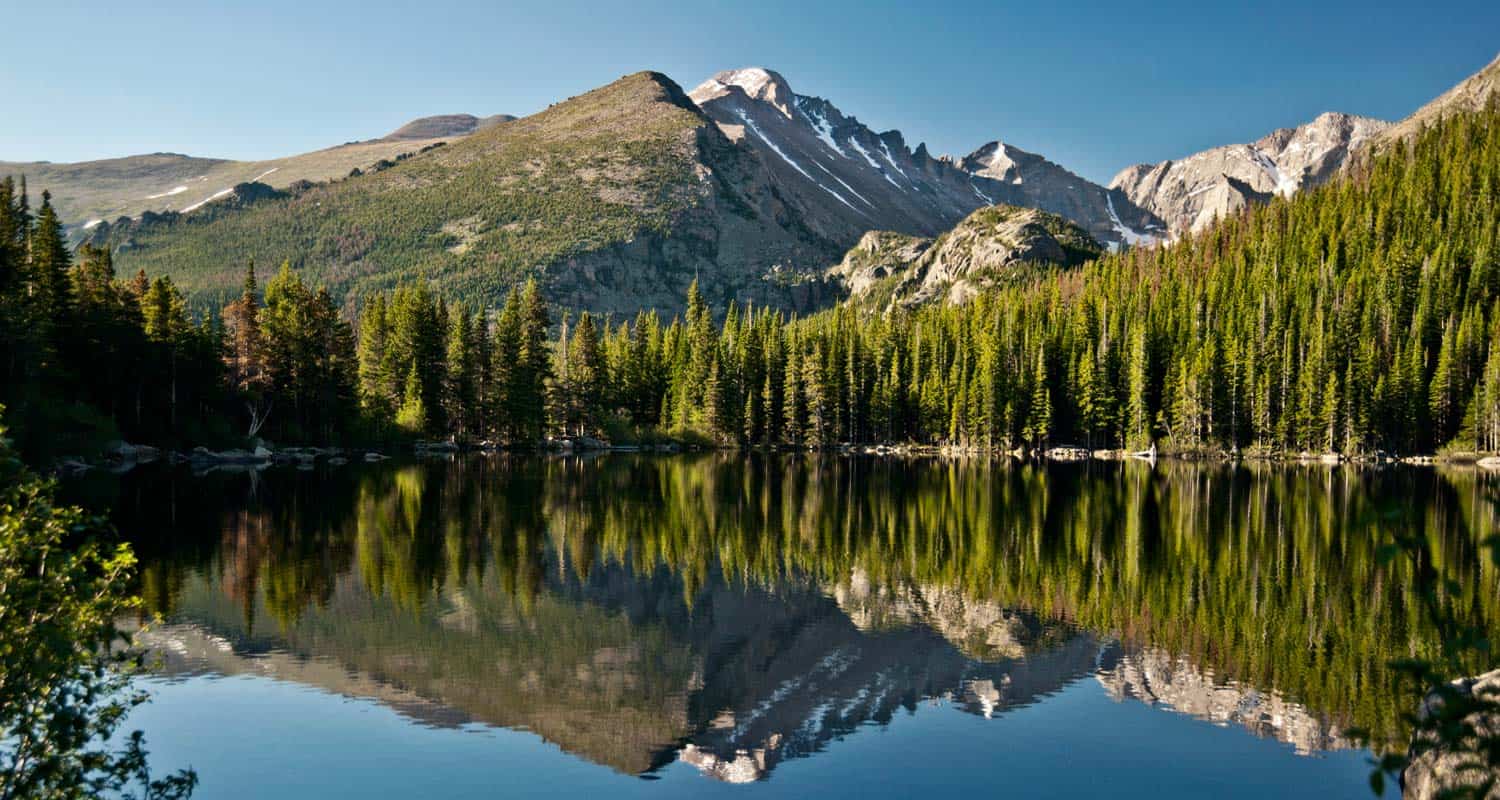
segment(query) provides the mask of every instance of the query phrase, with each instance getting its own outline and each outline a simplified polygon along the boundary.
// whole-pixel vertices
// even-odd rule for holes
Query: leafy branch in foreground
[[[1388,662],[1398,681],[1414,692],[1414,710],[1403,714],[1413,733],[1407,753],[1388,752],[1375,761],[1369,782],[1376,795],[1383,795],[1388,777],[1398,781],[1405,797],[1455,799],[1500,797],[1500,670],[1467,678],[1490,664],[1491,644],[1483,629],[1462,622],[1453,598],[1463,597],[1462,585],[1442,575],[1424,538],[1403,533],[1381,549],[1380,558],[1387,562],[1404,555],[1414,564],[1414,583],[1420,611],[1439,634],[1442,647],[1435,659],[1403,658]],[[1482,543],[1494,565],[1500,566],[1500,535],[1490,535]],[[1351,736],[1368,740],[1367,731],[1350,730]]]
[[[138,603],[126,591],[136,560],[127,546],[103,541],[104,523],[75,507],[54,506],[54,484],[26,471],[14,454],[0,424],[0,800],[25,797],[59,800],[104,795],[155,800],[189,797],[197,782],[196,774],[186,770],[158,780],[151,777],[142,733],[136,730],[119,743],[113,738],[129,711],[148,697],[131,686],[131,675],[141,660],[115,623],[116,617]]]

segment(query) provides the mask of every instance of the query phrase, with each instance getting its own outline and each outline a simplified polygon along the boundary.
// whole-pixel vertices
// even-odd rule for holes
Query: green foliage
[[[136,562],[128,546],[107,543],[103,523],[75,508],[54,505],[53,485],[25,471],[13,453],[0,425],[0,798],[66,798],[102,797],[186,798],[197,783],[190,770],[159,779],[151,778],[143,736],[137,731],[118,743],[111,742],[129,710],[147,698],[131,688],[130,675],[138,656],[115,645],[129,643],[116,626],[118,615],[135,607],[126,590]]]
[[[110,253],[90,247],[80,248],[76,264],[65,246],[48,198],[37,215],[32,216],[23,186],[8,178],[0,182],[0,402],[7,404],[18,435],[19,449],[33,459],[81,453],[119,435],[165,441],[206,436],[213,428],[211,411],[222,401],[218,332],[212,326],[191,324],[174,284],[164,277],[150,282],[143,273],[126,282],[117,281]]]

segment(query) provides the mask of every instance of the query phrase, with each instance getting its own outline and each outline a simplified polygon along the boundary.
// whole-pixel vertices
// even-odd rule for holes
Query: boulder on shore
[[[125,462],[145,463],[156,460],[161,453],[157,448],[147,445],[136,445],[123,441],[114,441],[105,447],[104,455],[109,459]]]
[[[1494,752],[1500,737],[1500,668],[1481,675],[1452,682],[1454,698],[1466,712],[1462,718],[1454,721],[1468,730],[1456,741],[1445,741],[1427,724],[1417,731],[1408,750],[1409,763],[1401,775],[1403,797],[1409,800],[1428,800],[1451,796],[1468,796],[1474,789],[1488,785],[1488,789],[1483,796],[1492,800],[1500,799],[1500,765],[1485,755]],[[1446,699],[1435,691],[1424,700],[1417,716],[1425,723],[1442,720]]]

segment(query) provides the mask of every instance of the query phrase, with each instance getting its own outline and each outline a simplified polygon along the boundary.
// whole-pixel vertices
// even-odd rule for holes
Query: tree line
[[[598,436],[618,441],[664,436],[721,445],[817,447],[846,442],[905,442],[1007,448],[1057,445],[1253,452],[1423,452],[1445,447],[1500,451],[1500,111],[1493,103],[1484,113],[1455,116],[1362,162],[1351,177],[1241,213],[1169,246],[1135,249],[1013,283],[962,306],[932,305],[875,316],[845,305],[799,320],[772,310],[729,307],[718,317],[692,286],[684,316],[665,321],[649,310],[623,321],[549,309],[534,281],[511,293],[497,311],[449,304],[422,280],[364,297],[356,325],[342,318],[327,291],[309,287],[286,263],[260,292],[252,264],[240,298],[194,323],[168,277],[115,279],[108,251],[86,246],[70,254],[47,197],[33,216],[22,184],[0,184],[0,351],[17,428],[95,416],[133,437],[198,439],[249,434],[306,442],[424,436],[530,445],[549,435]]]

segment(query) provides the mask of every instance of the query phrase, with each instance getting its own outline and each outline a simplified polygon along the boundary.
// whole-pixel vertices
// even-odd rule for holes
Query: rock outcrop
[[[952,303],[966,303],[982,290],[1023,278],[1037,265],[1073,266],[1100,255],[1103,248],[1082,228],[1052,213],[1010,206],[991,206],[975,211],[949,231],[932,240],[885,232],[869,233],[825,276],[842,285],[855,303],[882,310],[898,305],[917,305],[940,300]]]
[[[1500,669],[1451,683],[1457,708],[1445,708],[1447,701],[1438,692],[1426,697],[1417,715],[1423,724],[1415,735],[1408,753],[1409,762],[1401,777],[1403,796],[1409,800],[1433,800],[1437,798],[1457,796],[1468,797],[1477,790],[1485,790],[1480,796],[1491,799],[1500,798],[1500,763],[1493,760],[1492,754],[1500,741]],[[1443,741],[1436,729],[1446,724],[1468,727],[1469,731],[1454,741]]]

